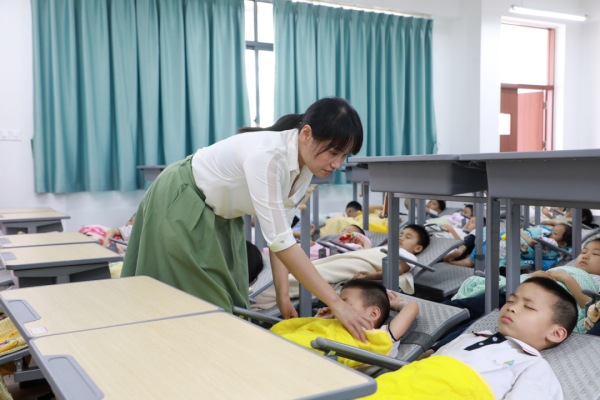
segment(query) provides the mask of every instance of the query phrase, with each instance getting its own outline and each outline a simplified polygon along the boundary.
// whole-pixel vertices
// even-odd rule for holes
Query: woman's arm
[[[294,245],[284,250],[275,253],[277,257],[293,275],[304,287],[327,305],[336,317],[350,332],[354,337],[365,342],[366,338],[363,329],[372,329],[372,323],[367,319],[359,315],[357,311],[344,302],[318,272],[313,264],[306,255],[299,245]]]
[[[275,254],[274,252],[270,251],[269,254],[273,276],[274,285],[276,290],[276,301],[279,309],[284,319],[297,318],[298,315],[289,297],[289,281],[288,276],[289,272],[287,269]]]

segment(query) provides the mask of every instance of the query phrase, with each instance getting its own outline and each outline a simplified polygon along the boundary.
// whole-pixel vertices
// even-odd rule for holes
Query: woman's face
[[[319,178],[325,178],[336,170],[340,168],[349,153],[344,153],[334,149],[327,149],[326,143],[317,143],[312,137],[312,129],[307,125],[300,131],[299,138],[299,160],[300,166],[306,165],[313,174]]]

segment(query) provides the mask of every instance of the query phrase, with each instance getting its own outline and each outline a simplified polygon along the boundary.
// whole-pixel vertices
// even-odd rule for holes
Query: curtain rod
[[[431,19],[431,15],[425,14],[406,12],[402,12],[383,8],[368,6],[359,5],[347,3],[333,3],[324,1],[316,0],[289,0],[287,1],[308,3],[325,6],[342,8],[351,9],[362,11],[374,12],[390,14],[428,19]]]

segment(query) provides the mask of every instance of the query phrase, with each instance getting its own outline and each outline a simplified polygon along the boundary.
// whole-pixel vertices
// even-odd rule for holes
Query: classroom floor
[[[47,394],[50,390],[50,386],[46,382],[42,382],[32,387],[24,388],[23,389],[19,388],[19,383],[14,383],[14,376],[5,376],[5,382],[9,391],[13,397],[13,400],[36,400],[40,396]]]

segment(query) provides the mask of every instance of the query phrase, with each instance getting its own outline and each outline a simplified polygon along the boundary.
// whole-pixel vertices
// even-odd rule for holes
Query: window
[[[274,123],[274,88],[275,60],[273,50],[274,37],[273,14],[273,6],[270,0],[245,0],[245,9],[246,70],[250,110],[253,126],[267,127]]]
[[[501,113],[507,115],[504,127],[500,137],[500,151],[536,151],[552,149],[554,80],[554,41],[555,33],[554,29],[508,24],[504,22],[501,26],[501,45],[500,49],[501,61],[500,67],[501,85]]]

